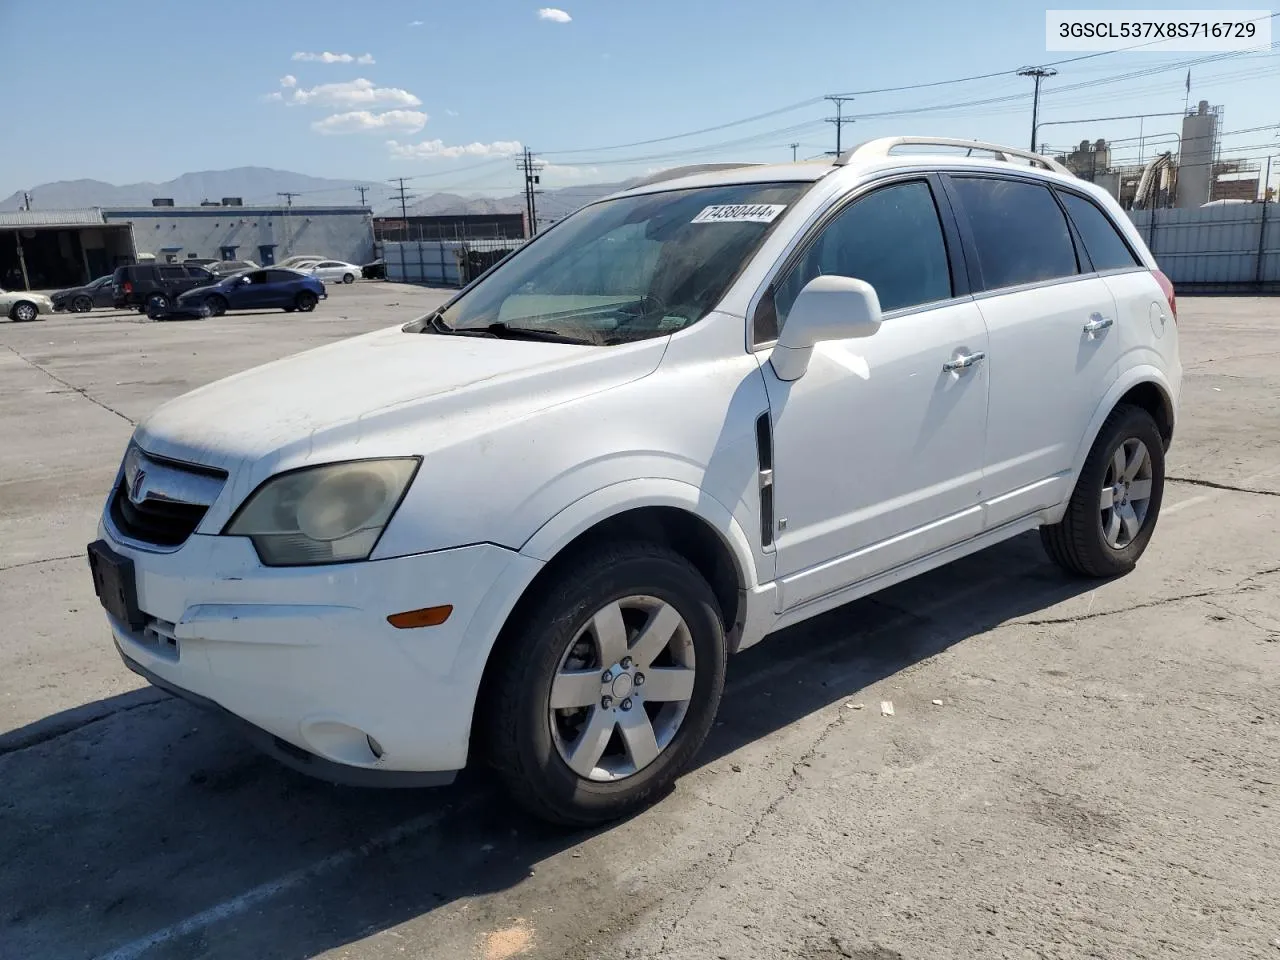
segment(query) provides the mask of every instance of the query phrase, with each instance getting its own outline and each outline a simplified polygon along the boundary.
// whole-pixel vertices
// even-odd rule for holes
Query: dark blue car
[[[324,285],[321,281],[293,270],[276,267],[239,272],[227,277],[217,283],[196,288],[181,294],[178,298],[175,312],[198,312],[204,315],[218,316],[229,310],[281,309],[287,312],[311,312],[319,301],[327,296]]]

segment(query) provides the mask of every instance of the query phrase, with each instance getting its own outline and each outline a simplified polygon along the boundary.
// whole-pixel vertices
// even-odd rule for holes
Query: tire
[[[226,313],[228,306],[227,300],[222,296],[214,293],[205,299],[204,304],[209,308],[211,316],[220,316]]]
[[[349,284],[353,283],[355,279],[354,275],[350,273],[345,273],[341,281],[345,284]]]
[[[1152,416],[1141,408],[1123,404],[1114,409],[1104,423],[1086,459],[1064,517],[1059,523],[1040,527],[1042,544],[1051,559],[1070,573],[1083,577],[1104,578],[1130,573],[1145,550],[1154,531],[1162,502],[1165,473],[1164,441]]]
[[[310,312],[314,310],[318,301],[317,295],[309,291],[303,291],[298,293],[295,299],[294,307],[301,312]]]
[[[519,611],[495,647],[475,712],[487,759],[513,800],[538,818],[562,825],[583,826],[619,819],[659,799],[690,762],[710,731],[723,690],[727,655],[723,624],[716,597],[700,573],[681,555],[658,545],[634,541],[586,551],[553,572],[529,607]],[[653,646],[635,643],[644,628],[657,622],[671,630],[654,664]],[[623,614],[612,643],[601,640],[593,624],[613,622],[612,610]],[[599,746],[578,758],[576,771],[568,759],[592,744]],[[562,672],[579,681],[571,686],[554,682]],[[567,707],[552,709],[552,689]],[[605,682],[606,666],[615,679]]]
[[[73,300],[70,308],[71,312],[82,313],[88,313],[92,311],[93,307],[93,301],[89,296],[78,296]]]
[[[31,322],[38,319],[39,313],[38,307],[33,303],[29,301],[19,301],[11,308],[9,316],[15,322]]]
[[[168,296],[162,293],[152,293],[146,298],[145,309],[149,316],[157,312],[164,312],[169,308],[170,302]]]

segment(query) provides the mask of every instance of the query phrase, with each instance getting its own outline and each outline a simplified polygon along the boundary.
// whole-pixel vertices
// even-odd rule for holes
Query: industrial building
[[[0,287],[7,289],[46,289],[76,285],[111,272],[115,267],[148,258],[170,263],[189,259],[250,260],[266,266],[296,254],[313,254],[360,264],[373,259],[372,210],[362,206],[244,206],[237,197],[193,207],[179,207],[162,197],[146,207],[117,207],[70,211],[20,211],[0,214]]]
[[[1230,200],[1252,201],[1261,197],[1263,173],[1258,162],[1223,159],[1221,139],[1223,108],[1202,100],[1183,116],[1180,134],[1169,134],[1167,139],[1177,139],[1176,149],[1158,153],[1143,162],[1120,165],[1113,163],[1113,145],[1104,140],[1082,141],[1076,148],[1058,154],[1057,158],[1080,178],[1096,183],[1115,196],[1126,209],[1178,208],[1193,209],[1211,202]]]

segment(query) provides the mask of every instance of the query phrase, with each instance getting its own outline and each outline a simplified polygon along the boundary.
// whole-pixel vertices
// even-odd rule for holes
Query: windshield
[[[620,198],[587,206],[514,254],[512,258],[451,304],[426,331],[487,331],[498,337],[513,330],[557,336],[598,345],[609,345],[669,334],[696,322],[712,309],[783,212],[811,185],[807,183],[759,183],[679,190]]]

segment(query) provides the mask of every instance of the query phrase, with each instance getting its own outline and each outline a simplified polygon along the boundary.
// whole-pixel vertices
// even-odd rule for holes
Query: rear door
[[[1119,367],[1120,343],[1115,329],[1116,305],[1108,284],[1094,271],[1053,190],[1037,177],[954,174],[947,177],[948,190],[956,204],[969,258],[970,281],[989,334],[990,394],[984,461],[983,501],[987,530],[1063,501],[1073,488],[1073,463],[1080,441]]]
[[[265,306],[281,308],[292,304],[297,291],[296,281],[300,278],[291,270],[275,268],[265,271],[266,280],[263,292]]]
[[[193,287],[189,275],[184,267],[180,265],[161,265],[156,268],[158,273],[158,289],[174,301],[180,294]]]

